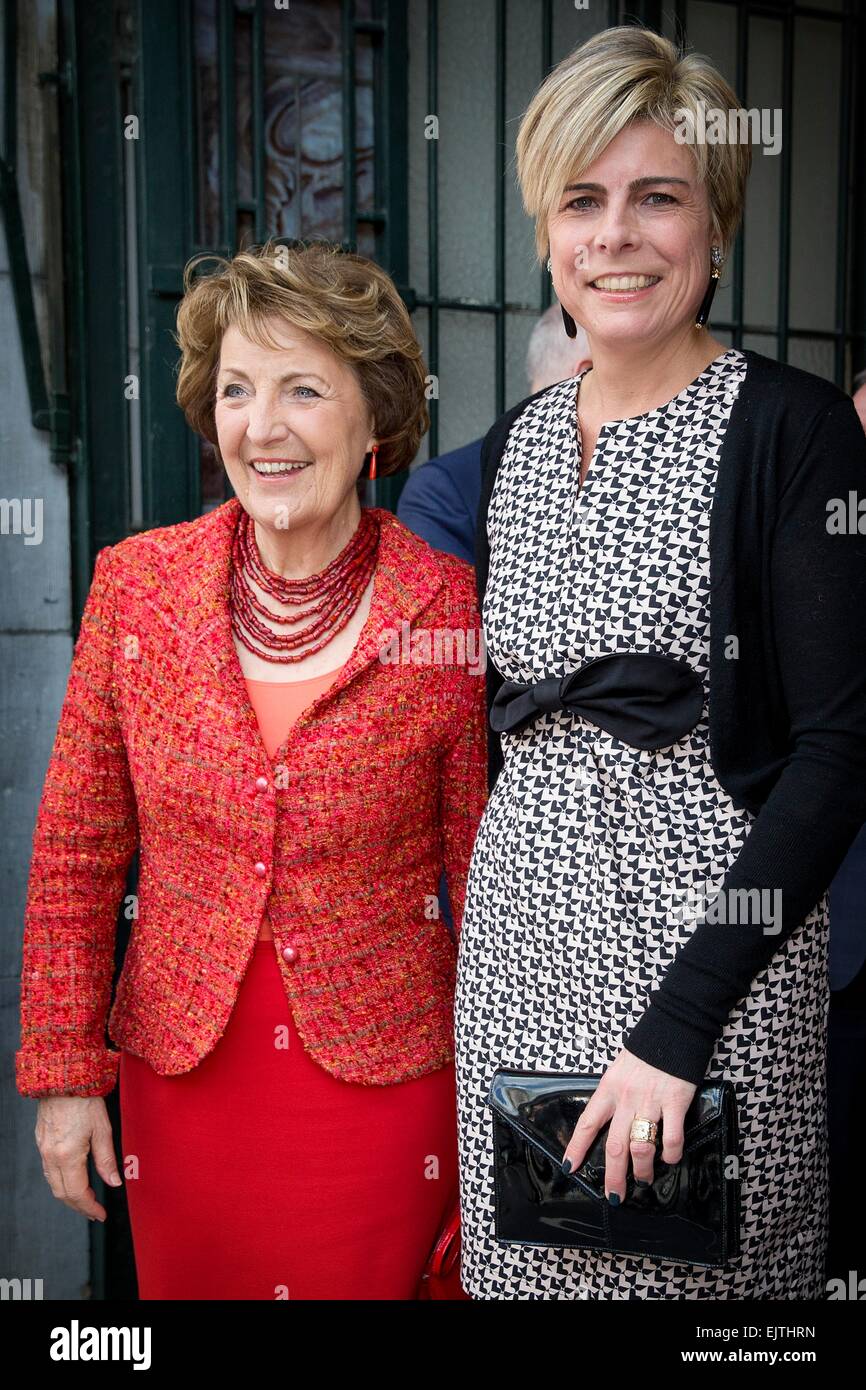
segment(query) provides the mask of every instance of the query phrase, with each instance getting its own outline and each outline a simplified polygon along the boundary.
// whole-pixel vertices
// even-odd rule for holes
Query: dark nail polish
[[[562,1172],[565,1174],[569,1174],[572,1168],[571,1161],[565,1158],[562,1163]]]
[[[615,1206],[619,1205],[621,1200],[620,1195],[616,1192],[610,1192],[608,1199],[610,1205]]]
[[[647,1188],[653,1185],[649,1182],[644,1180],[636,1179],[635,1177],[634,1182],[636,1187],[643,1188]]]

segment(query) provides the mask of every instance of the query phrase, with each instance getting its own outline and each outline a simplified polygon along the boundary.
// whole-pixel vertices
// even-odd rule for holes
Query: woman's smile
[[[601,276],[589,283],[589,289],[600,298],[613,302],[625,302],[630,303],[650,295],[661,281],[661,277],[638,274],[617,276],[611,275]]]
[[[274,460],[254,459],[249,466],[258,478],[267,481],[274,479],[285,479],[300,473],[313,465],[313,461],[281,459]]]

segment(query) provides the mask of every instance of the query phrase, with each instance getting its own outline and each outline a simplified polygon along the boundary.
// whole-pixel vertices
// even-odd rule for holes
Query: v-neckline
[[[597,457],[600,438],[604,425],[599,426],[585,476],[581,480],[581,473],[583,462],[583,437],[578,410],[580,389],[584,377],[592,367],[587,367],[578,375],[576,392],[570,397],[575,439],[575,452],[577,467],[577,481],[573,496],[572,520],[575,524],[580,501],[586,489],[590,476],[594,473],[593,464]]]
[[[692,391],[721,363],[727,358],[741,350],[731,347],[717,356],[677,393],[667,401],[645,412],[604,422],[599,425],[586,474],[581,482],[580,476],[583,460],[583,445],[579,414],[579,400],[581,384],[592,366],[585,367],[576,377],[576,391],[569,398],[575,437],[575,449],[577,460],[577,488],[575,494],[575,511],[590,479],[596,471],[593,466],[597,456],[600,441],[605,430],[629,424],[634,425],[666,412],[672,405]]]
[[[597,431],[585,477],[581,478],[581,474],[583,463],[583,437],[579,415],[579,402],[580,388],[584,377],[591,368],[587,367],[577,377],[577,388],[574,396],[573,409],[575,428],[575,440],[577,455],[577,488],[575,501],[584,490],[591,471],[592,462],[597,452],[599,439],[603,425]]]

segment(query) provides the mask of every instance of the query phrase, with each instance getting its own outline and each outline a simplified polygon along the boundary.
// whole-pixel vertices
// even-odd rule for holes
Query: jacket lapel
[[[184,543],[170,554],[165,596],[184,640],[189,644],[190,660],[212,687],[218,685],[224,708],[236,731],[242,733],[257,758],[278,763],[292,739],[332,699],[379,657],[379,652],[393,630],[400,631],[402,622],[412,623],[426,609],[445,581],[434,553],[387,510],[375,508],[380,521],[380,540],[369,613],[354,648],[334,682],[304,710],[272,760],[268,760],[232,637],[229,603],[232,537],[242,505],[235,496],[197,523],[193,523]]]

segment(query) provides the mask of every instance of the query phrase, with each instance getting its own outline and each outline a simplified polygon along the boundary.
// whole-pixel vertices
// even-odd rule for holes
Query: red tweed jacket
[[[458,932],[471,850],[486,798],[486,710],[482,663],[439,644],[480,630],[473,572],[463,560],[434,550],[383,509],[381,539],[370,612],[352,655],[334,683],[305,710],[272,761],[265,751],[232,640],[228,603],[231,537],[241,504],[234,498],[202,518],[133,536],[99,551],[36,821],[24,927],[17,1085],[21,1095],[105,1095],[115,1084],[120,1053],[106,1045],[105,1033],[167,1076],[186,1072],[214,1047],[226,1026],[267,906],[288,1001],[304,1045],[324,1068],[347,1081],[387,1085],[438,1069],[453,1058],[453,994],[457,947],[434,902],[444,864]],[[129,861],[141,847],[137,911],[110,1015],[116,924]]]

